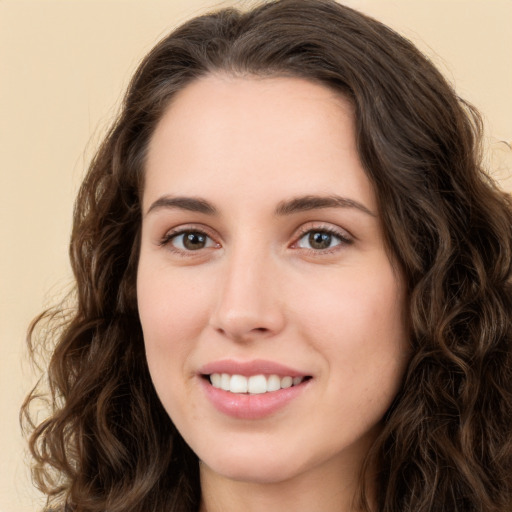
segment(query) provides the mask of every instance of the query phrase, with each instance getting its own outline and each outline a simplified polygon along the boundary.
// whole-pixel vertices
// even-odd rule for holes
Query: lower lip
[[[214,387],[205,379],[201,379],[204,390],[209,400],[217,410],[226,415],[239,419],[253,420],[262,419],[275,413],[284,408],[297,397],[299,397],[309,384],[310,380],[305,381],[296,386],[271,392],[259,394],[239,394],[233,393]]]

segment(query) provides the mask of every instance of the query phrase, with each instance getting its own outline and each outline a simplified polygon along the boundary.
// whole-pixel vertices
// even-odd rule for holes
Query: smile
[[[294,377],[290,376],[268,375],[259,374],[250,376],[235,374],[231,375],[227,373],[212,373],[209,377],[210,382],[214,388],[220,389],[226,391],[237,394],[263,394],[277,391],[301,384],[307,377],[298,376]]]

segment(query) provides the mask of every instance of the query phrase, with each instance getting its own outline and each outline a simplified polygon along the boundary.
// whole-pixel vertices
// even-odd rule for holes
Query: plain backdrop
[[[45,306],[53,304],[71,285],[67,253],[73,198],[94,150],[116,112],[123,91],[138,61],[159,39],[180,22],[209,8],[249,2],[190,0],[59,0],[0,0],[0,396],[0,512],[24,512],[40,510],[42,501],[31,486],[26,453],[18,422],[18,412],[21,401],[35,380],[35,375],[26,360],[25,333],[30,320]],[[512,190],[511,165],[512,157],[512,0],[353,0],[347,3],[385,22],[417,43],[442,70],[461,96],[475,104],[486,116],[486,159],[506,189]]]

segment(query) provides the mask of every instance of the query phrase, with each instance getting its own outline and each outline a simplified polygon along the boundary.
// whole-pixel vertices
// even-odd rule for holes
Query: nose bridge
[[[216,307],[212,316],[212,324],[219,331],[231,338],[243,339],[246,337],[276,334],[283,327],[284,321],[283,312],[279,305],[281,300],[277,295],[276,269],[277,264],[274,257],[269,248],[250,241],[248,236],[228,249],[219,280],[219,290]]]

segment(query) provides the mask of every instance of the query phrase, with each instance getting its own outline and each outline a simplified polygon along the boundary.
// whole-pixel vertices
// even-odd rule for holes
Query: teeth
[[[230,386],[229,391],[236,393],[247,393],[248,389],[248,380],[246,377],[239,375],[232,375],[230,381]]]
[[[222,374],[221,377],[220,388],[226,391],[229,391],[230,389],[230,376],[227,374]]]
[[[234,393],[243,394],[247,393],[252,394],[260,394],[268,392],[276,391],[299,385],[304,379],[304,377],[294,377],[288,376],[280,377],[277,375],[266,376],[261,374],[248,377],[236,374],[234,375],[214,373],[210,375],[210,381],[213,387]]]
[[[267,380],[264,375],[257,375],[251,376],[248,380],[248,392],[251,394],[259,394],[267,392]]]
[[[212,385],[217,388],[222,388],[222,378],[221,374],[215,373],[217,374],[212,374],[210,377]]]
[[[281,387],[284,388],[288,388],[292,386],[293,382],[293,378],[288,376],[281,378]]]
[[[271,375],[266,379],[267,381],[267,391],[271,392],[272,391],[276,391],[280,389],[281,389],[281,380],[279,376],[275,375]]]

